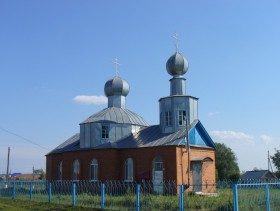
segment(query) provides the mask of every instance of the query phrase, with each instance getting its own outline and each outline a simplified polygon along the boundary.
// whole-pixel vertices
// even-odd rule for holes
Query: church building
[[[108,99],[108,107],[94,114],[80,123],[80,131],[61,144],[46,155],[46,172],[47,180],[89,180],[96,181],[119,180],[129,182],[133,181],[140,182],[146,180],[153,181],[153,184],[163,184],[163,181],[172,180],[178,184],[191,185],[191,190],[198,192],[208,192],[210,187],[204,184],[215,184],[215,145],[211,138],[198,118],[198,98],[186,94],[186,80],[184,76],[188,69],[188,60],[177,50],[167,61],[166,68],[171,77],[170,82],[170,95],[159,99],[159,125],[150,125],[140,116],[126,108],[126,97],[130,91],[128,82],[117,76],[105,83],[104,92]],[[155,186],[156,191],[161,192],[161,186]]]

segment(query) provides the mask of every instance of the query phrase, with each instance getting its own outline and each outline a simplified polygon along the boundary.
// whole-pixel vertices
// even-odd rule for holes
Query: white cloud
[[[264,134],[260,136],[256,135],[255,136],[249,135],[243,132],[237,131],[211,131],[210,134],[214,141],[217,142],[226,144],[227,147],[231,148],[237,157],[238,163],[240,170],[251,170],[255,167],[265,169],[267,169],[267,151],[273,151],[274,146],[273,142],[273,138],[269,136]]]
[[[268,144],[272,142],[272,138],[270,136],[266,135],[262,135],[261,134],[260,139],[267,144]]]
[[[219,112],[210,112],[209,111],[208,116],[214,116],[219,114]]]
[[[254,137],[246,134],[242,132],[232,131],[212,131],[211,134],[213,136],[214,140],[221,141],[233,140],[240,141],[249,141],[249,142],[253,141]]]
[[[107,104],[107,97],[103,96],[104,95],[96,96],[92,96],[81,95],[74,97],[74,99],[73,100],[78,103],[83,104],[93,104],[98,105]]]

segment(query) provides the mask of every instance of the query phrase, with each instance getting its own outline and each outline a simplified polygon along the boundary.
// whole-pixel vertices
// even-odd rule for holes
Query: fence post
[[[76,204],[76,183],[74,182],[72,182],[72,206],[74,207]]]
[[[51,203],[52,199],[52,185],[50,181],[49,186],[49,203]]]
[[[234,200],[234,211],[238,211],[239,210],[238,207],[238,188],[237,184],[234,184],[234,194],[233,198],[234,196],[233,202]]]
[[[184,185],[180,185],[180,201],[179,199],[180,203],[180,211],[184,211]]]
[[[101,185],[101,209],[104,209],[105,201],[105,185],[103,182]]]
[[[30,182],[29,193],[29,200],[32,200],[32,182]]]
[[[15,182],[13,182],[13,186],[12,199],[15,199],[15,193],[16,191],[15,186]]]
[[[270,197],[269,190],[269,186],[270,185],[266,184],[266,203],[267,211],[270,211]]]
[[[140,184],[137,184],[136,187],[136,211],[139,211],[140,209]]]

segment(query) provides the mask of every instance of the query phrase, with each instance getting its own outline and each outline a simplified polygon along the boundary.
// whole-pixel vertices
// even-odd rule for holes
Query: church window
[[[165,126],[170,126],[171,124],[171,112],[169,111],[167,112],[165,112]]]
[[[93,159],[90,164],[90,179],[95,181],[98,180],[98,161],[95,159]]]
[[[108,139],[109,137],[109,127],[107,125],[103,125],[102,128],[102,139]]]
[[[62,180],[62,162],[61,160],[58,164],[57,169],[57,178],[58,180]]]
[[[130,158],[128,158],[125,162],[125,181],[133,181],[133,160]]]
[[[184,121],[186,117],[186,111],[182,110],[179,110],[178,117],[178,125],[181,126],[184,124]]]
[[[161,158],[160,157],[156,157],[153,162],[153,165],[154,171],[162,171],[163,169],[163,162]]]
[[[73,165],[73,180],[78,180],[79,179],[80,169],[80,164],[78,160],[74,160]]]

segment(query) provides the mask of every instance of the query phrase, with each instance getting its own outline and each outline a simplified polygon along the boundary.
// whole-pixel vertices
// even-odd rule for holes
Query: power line
[[[45,150],[49,151],[51,150],[34,142],[22,136],[8,130],[0,126],[0,128],[1,130],[6,132],[19,138],[26,141],[27,142],[28,142],[41,148]]]

